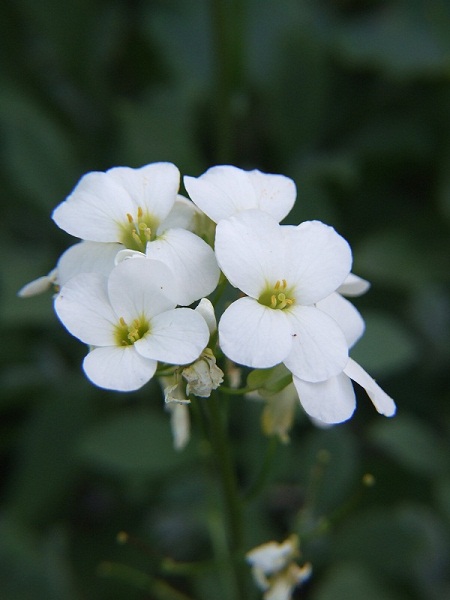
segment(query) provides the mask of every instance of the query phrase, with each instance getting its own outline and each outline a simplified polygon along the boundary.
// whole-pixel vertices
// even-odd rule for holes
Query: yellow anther
[[[283,289],[286,289],[287,285],[287,282],[284,278],[282,281]]]
[[[138,207],[137,214],[139,220],[143,215],[143,211],[141,207]]]
[[[122,326],[125,327],[126,327],[126,323],[123,317],[120,317],[119,321]]]
[[[277,282],[275,284],[274,289],[277,290],[278,290],[280,286],[280,282],[278,279]]]
[[[271,308],[276,308],[277,304],[277,300],[275,295],[274,293],[271,297]]]
[[[151,230],[148,226],[144,231],[144,234],[147,241],[150,241],[151,239]]]
[[[137,243],[138,247],[143,248],[144,245],[136,230],[137,229],[134,229],[131,234],[133,238],[133,240]]]
[[[127,213],[126,215],[127,217],[127,221],[128,219],[129,223],[133,223],[133,218],[131,214]]]

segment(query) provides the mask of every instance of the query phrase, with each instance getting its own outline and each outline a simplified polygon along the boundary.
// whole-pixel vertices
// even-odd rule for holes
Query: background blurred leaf
[[[395,419],[377,422],[373,424],[369,432],[369,439],[379,447],[393,459],[409,470],[425,477],[432,477],[436,475],[445,473],[450,467],[449,458],[445,452],[445,441],[439,438],[434,430],[423,422],[409,415],[399,414]]]
[[[79,448],[79,456],[86,462],[91,465],[107,472],[124,477],[135,474],[154,477],[163,473],[167,474],[175,469],[180,467],[189,460],[188,452],[177,453],[173,448],[173,443],[170,428],[169,415],[138,411],[127,414],[119,414],[106,419],[86,432],[80,441]]]
[[[380,375],[387,376],[399,370],[404,369],[414,364],[419,355],[418,348],[418,343],[414,338],[401,324],[398,320],[386,314],[364,311],[363,315],[366,325],[366,330],[364,335],[351,351],[351,356],[369,372],[376,376]]]

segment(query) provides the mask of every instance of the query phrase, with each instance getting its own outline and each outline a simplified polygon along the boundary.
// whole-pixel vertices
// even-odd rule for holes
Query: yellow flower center
[[[292,290],[288,288],[287,280],[283,279],[276,281],[275,285],[267,287],[263,292],[258,299],[258,302],[273,309],[283,309],[288,308],[295,303],[295,298],[292,297]]]
[[[128,325],[123,317],[120,317],[119,322],[116,326],[116,333],[115,331],[116,342],[118,346],[126,346],[133,345],[136,341],[140,339],[149,331],[150,327],[148,321],[143,317],[134,319],[130,325]]]
[[[156,231],[158,224],[152,216],[144,213],[141,207],[138,207],[136,217],[134,217],[129,213],[126,214],[126,222],[121,224],[121,227],[123,231],[121,241],[127,248],[143,252],[145,250],[147,242],[154,240],[156,236]]]

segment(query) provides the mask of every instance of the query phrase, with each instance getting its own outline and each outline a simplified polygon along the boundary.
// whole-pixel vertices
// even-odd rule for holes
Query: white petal
[[[256,368],[266,368],[271,367],[283,361],[290,352],[292,345],[292,339],[288,322],[282,310],[274,310],[260,304],[256,300],[247,297],[238,300],[230,305],[223,314],[219,322],[219,343],[225,355],[236,363]]]
[[[102,388],[125,392],[137,390],[147,383],[153,376],[156,370],[157,365],[157,361],[142,357],[136,351],[133,346],[121,347],[116,346],[112,347],[96,348],[89,353],[85,358],[83,364],[84,371],[89,379],[96,385]]]
[[[255,190],[256,196],[258,200],[257,204],[260,209],[270,214],[280,222],[290,211],[295,203],[296,195],[296,188],[294,182],[289,178],[283,175],[261,173],[258,169],[248,172],[249,178]]]
[[[364,388],[376,409],[379,413],[389,417],[394,415],[396,411],[396,406],[392,398],[388,396],[368,373],[357,363],[353,359],[349,359],[348,363],[344,370],[345,373],[354,381]]]
[[[350,273],[344,281],[342,285],[336,290],[341,294],[348,296],[359,296],[365,293],[370,287],[370,282],[360,277]]]
[[[287,368],[296,376],[307,381],[314,382],[323,381],[341,372],[347,363],[348,357],[348,348],[344,334],[337,324],[331,317],[314,307],[293,306],[295,307],[284,311],[289,321],[290,332],[293,342],[291,351],[284,361]]]
[[[192,309],[184,308],[179,308],[156,315],[151,321],[149,333],[134,344],[137,351],[143,356],[172,364],[188,364],[197,359],[209,341],[209,330],[203,317]]]
[[[352,415],[355,409],[356,403],[353,386],[349,377],[343,373],[341,373],[322,382],[312,383],[304,381],[294,376],[293,381],[299,395],[300,401],[306,413],[311,417],[327,424],[338,423],[348,420]]]
[[[93,172],[87,174],[82,178],[69,197],[54,210],[52,217],[59,227],[74,236],[86,240],[101,242],[119,242],[122,235],[121,225],[128,223],[126,215],[135,211],[134,205],[130,196],[124,188],[112,179],[107,173]]]
[[[84,273],[72,277],[62,288],[54,303],[55,310],[60,320],[70,333],[87,344],[97,346],[107,346],[115,344],[114,333],[118,318],[111,307],[107,293],[107,278],[97,273]]]
[[[167,162],[151,163],[137,169],[126,167],[117,167],[107,171],[108,176],[119,184],[128,192],[135,206],[132,215],[136,212],[137,207],[143,208],[144,215],[147,211],[159,224],[168,216],[176,200],[180,179],[179,171],[175,165]]]
[[[111,304],[116,314],[121,317],[129,324],[135,319],[144,316],[148,319],[161,312],[172,309],[176,306],[176,298],[178,293],[173,274],[166,265],[158,261],[150,260],[146,258],[132,258],[120,262],[113,270],[108,280],[108,292]]]
[[[183,229],[170,229],[154,241],[147,244],[146,254],[148,258],[163,262],[169,267],[176,277],[178,288],[177,304],[188,305],[214,291],[219,280],[220,272],[214,252],[210,246],[199,237],[191,232]]]
[[[265,287],[274,284],[285,277],[283,270],[284,260],[284,244],[281,227],[273,217],[261,211],[255,210],[248,210],[222,221],[217,225],[215,243],[216,254],[219,265],[231,284],[254,298],[259,298]]]
[[[186,404],[182,404],[174,402],[167,405],[167,407],[171,414],[170,417],[174,448],[177,450],[181,450],[188,444],[190,437],[190,419],[189,410]]]
[[[212,167],[201,176],[197,178],[184,176],[184,184],[191,198],[198,207],[216,223],[235,214],[239,211],[258,207],[255,189],[246,172],[234,166],[225,165]]]
[[[295,285],[295,299],[301,304],[310,305],[324,298],[336,290],[346,278],[351,268],[352,256],[349,245],[333,228],[317,221],[303,222],[295,228],[288,226],[282,227],[289,249],[291,259],[289,260],[285,277],[289,285]]]
[[[213,305],[210,300],[206,298],[202,298],[197,306],[195,310],[199,312],[205,320],[207,324],[211,336],[217,329],[217,323]]]
[[[17,293],[18,296],[24,298],[30,297],[41,294],[51,289],[55,284],[57,276],[57,272],[55,268],[48,275],[42,276],[24,285]]]
[[[316,307],[332,317],[338,324],[344,333],[349,347],[352,347],[360,338],[363,334],[365,329],[365,323],[359,311],[347,300],[337,293],[334,293],[317,303]]]
[[[201,214],[197,206],[190,200],[180,195],[178,195],[174,205],[170,212],[157,229],[157,235],[160,235],[169,229],[176,228],[186,229],[190,231],[194,231],[196,223],[196,217]]]
[[[68,248],[61,256],[57,264],[58,276],[58,283],[61,287],[76,274],[83,273],[96,272],[108,276],[114,267],[114,263],[117,253],[124,247],[120,244],[83,241]]]

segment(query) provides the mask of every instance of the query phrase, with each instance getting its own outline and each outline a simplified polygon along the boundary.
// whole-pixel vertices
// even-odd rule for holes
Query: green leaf
[[[276,393],[284,389],[292,380],[292,375],[282,363],[274,367],[266,369],[256,369],[250,372],[247,378],[247,386],[254,390],[259,389],[257,390],[263,389],[272,393]]]
[[[92,389],[84,380],[79,388],[73,380],[70,387],[64,390],[63,395],[53,389],[51,394],[47,388],[47,398],[42,400],[30,415],[27,425],[22,432],[16,457],[15,475],[9,486],[7,497],[12,513],[22,520],[37,523],[49,518],[53,511],[57,510],[68,496],[77,472],[74,450],[80,433],[91,419],[93,414]]]
[[[377,421],[369,430],[369,439],[400,465],[412,472],[425,477],[431,478],[441,473],[445,473],[449,466],[448,453],[443,441],[427,423],[409,415],[401,414],[390,420]]]
[[[365,311],[363,315],[366,323],[366,329],[364,335],[351,351],[351,356],[373,375],[381,375],[386,376],[412,365],[417,359],[419,355],[418,343],[410,333],[394,318],[386,314]]]
[[[393,509],[380,507],[365,510],[356,515],[340,530],[333,543],[333,556],[339,556],[341,560],[355,562],[366,567],[380,580],[386,577],[409,586],[409,590],[418,591],[418,586],[422,587],[423,598],[432,597],[430,586],[444,576],[446,565],[442,558],[446,552],[446,542],[443,524],[428,507],[415,504],[405,503]]]
[[[183,465],[191,457],[187,448],[181,454],[174,450],[171,432],[169,415],[137,410],[129,413],[120,413],[103,421],[89,430],[80,441],[79,448],[79,455],[82,460],[96,468],[109,472],[115,475],[129,477],[154,477],[159,476]]]
[[[0,94],[0,131],[8,151],[3,154],[3,166],[9,177],[11,188],[28,198],[30,202],[47,212],[67,195],[70,191],[79,175],[79,167],[68,135],[50,113],[46,112],[36,103],[13,90],[4,89]]]
[[[407,1],[382,4],[380,9],[365,13],[362,17],[349,21],[343,25],[338,37],[338,50],[347,61],[356,64],[379,69],[401,78],[410,78],[426,76],[444,75],[450,66],[450,38],[441,23],[449,18],[448,6],[442,2],[430,2],[435,5],[431,8],[427,3]]]
[[[399,598],[389,587],[383,580],[364,566],[356,563],[337,561],[318,583],[317,591],[312,596],[312,600],[349,600],[351,593],[351,598],[355,600],[396,600]]]
[[[131,166],[139,166],[155,161],[167,161],[174,162],[185,173],[198,171],[201,163],[195,142],[194,133],[195,120],[192,113],[193,107],[192,96],[183,89],[162,88],[146,96],[142,102],[136,102],[124,101],[119,104],[116,111],[118,126],[118,146],[121,150],[117,160],[122,164],[127,164]]]

